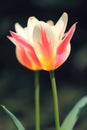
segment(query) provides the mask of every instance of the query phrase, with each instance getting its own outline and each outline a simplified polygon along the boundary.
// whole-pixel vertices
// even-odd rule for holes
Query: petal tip
[[[20,23],[15,23],[14,27],[15,25],[15,29],[19,24]]]
[[[63,12],[63,14],[64,16],[68,16],[68,13],[67,12]]]
[[[75,32],[76,26],[78,23],[79,22],[75,22],[72,27]]]
[[[16,33],[10,30],[11,37],[12,36],[16,34]]]
[[[15,22],[14,28],[15,26],[15,31],[20,34],[23,30],[23,28],[18,22],[16,24]]]
[[[6,36],[9,40],[11,36],[7,36],[9,35]]]
[[[68,20],[68,15],[65,11],[62,16],[62,21]]]
[[[32,21],[37,22],[39,20],[34,16],[32,16],[28,18],[28,23],[29,25]]]

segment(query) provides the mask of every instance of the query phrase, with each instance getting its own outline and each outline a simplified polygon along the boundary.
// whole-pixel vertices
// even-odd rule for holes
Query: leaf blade
[[[6,113],[10,118],[17,129],[18,130],[25,130],[25,129],[18,119],[4,106],[2,104],[1,106]]]
[[[79,115],[81,109],[87,105],[87,96],[83,97],[81,100],[80,98],[80,102],[79,100],[69,113],[62,124],[60,130],[72,130],[74,126],[78,119]]]

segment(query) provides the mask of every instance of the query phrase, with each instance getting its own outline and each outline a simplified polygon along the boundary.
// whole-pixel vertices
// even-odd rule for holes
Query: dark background
[[[9,33],[10,29],[14,31],[14,23],[19,22],[23,27],[26,26],[28,18],[31,16],[35,16],[36,17],[40,20],[46,21],[50,19],[51,19],[56,23],[59,18],[62,14],[63,12],[67,12],[69,16],[69,19],[67,29],[68,30],[71,25],[76,22],[78,22],[76,31],[71,41],[71,47],[72,45],[71,53],[67,61],[58,69],[55,72],[56,79],[58,87],[60,115],[60,119],[61,123],[74,104],[82,97],[86,95],[87,95],[87,1],[85,0],[75,0],[71,1],[67,0],[29,0],[23,1],[17,0],[14,1],[10,0],[1,0],[0,3],[0,104],[4,105],[16,115],[23,123],[27,130],[34,130],[34,72],[29,70],[28,70],[19,64],[16,58],[15,53],[15,46],[5,37],[10,34]],[[41,86],[40,91],[41,101],[40,99],[41,105],[41,128],[44,129],[54,129],[53,106],[52,95],[51,91],[49,75],[48,72],[42,71],[40,71],[40,76]],[[15,129],[9,119],[1,109],[0,112],[0,130],[10,130]],[[78,122],[75,127],[76,130],[87,130],[87,106],[81,115],[81,116]]]

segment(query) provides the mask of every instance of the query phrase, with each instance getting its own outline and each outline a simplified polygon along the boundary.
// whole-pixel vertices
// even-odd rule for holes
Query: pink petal
[[[70,43],[69,43],[65,50],[60,54],[57,53],[54,63],[54,69],[56,69],[62,65],[67,59],[70,53],[71,48]]]
[[[42,69],[41,63],[40,62],[38,58],[37,59],[37,55],[36,55],[34,50],[28,50],[30,51],[25,50],[26,55],[27,57],[35,67],[35,68],[39,70]]]
[[[35,28],[33,35],[34,35],[34,39],[35,47],[34,47],[37,54],[38,58],[39,59],[44,70],[48,69],[49,67],[50,65],[51,67],[51,63],[50,63],[52,59],[51,54],[52,56],[51,50],[52,52],[52,48],[49,47],[51,47],[50,44],[51,46],[50,40],[49,42],[45,31],[41,26],[41,31],[39,28]]]
[[[33,47],[30,45],[23,39],[15,33],[13,32],[11,32],[11,34],[13,37],[10,37],[8,36],[9,39],[17,46],[17,49],[18,47],[22,48],[22,51],[21,50],[19,50],[20,52],[18,53],[18,51],[17,51],[18,56],[17,57],[21,57],[21,55],[23,55],[23,58],[25,56],[26,53],[26,56],[25,59],[27,59],[27,62],[28,62],[29,59],[29,62],[31,62],[31,64],[34,64],[39,67],[36,68],[41,69],[41,64],[40,64],[40,61],[38,59],[36,55]],[[22,58],[21,59],[20,58],[18,58],[19,59],[19,61],[22,59],[23,62],[23,59]],[[23,51],[23,50],[25,50]],[[24,51],[26,51],[24,52]],[[21,53],[20,53],[21,52]],[[27,63],[26,64],[27,64]]]
[[[31,46],[28,41],[27,41],[23,38],[15,33],[11,31],[10,32],[12,36],[13,39],[14,37],[15,41],[18,41],[13,44],[21,46],[27,49],[30,49],[31,47]],[[9,40],[10,39],[12,38],[8,36]]]
[[[41,33],[41,40],[42,44],[41,45],[43,50],[42,50],[45,56],[49,58],[51,55],[52,48],[51,47],[51,42],[49,38],[49,42],[47,36],[47,35],[44,29],[41,27],[41,31],[40,29]]]
[[[50,42],[52,42],[50,38],[51,37],[47,37],[47,33],[45,29],[41,26],[40,31],[41,32],[37,31],[38,32],[40,33],[40,40],[39,38],[40,42],[39,40],[35,47],[35,51],[37,52],[38,59],[39,59],[44,70],[50,70],[50,69],[52,66],[54,58],[54,53],[53,52],[55,51],[53,46],[51,45],[54,44]]]
[[[76,27],[76,23],[74,24],[73,24],[69,31],[67,33],[64,39],[60,45],[57,50],[56,59],[55,57],[54,67],[55,69],[62,65],[66,60],[68,57],[70,53],[71,48],[70,43],[70,41],[74,33]]]
[[[22,38],[15,33],[13,32],[11,32],[12,37],[7,37],[12,41],[16,44],[16,45],[21,47],[25,49],[25,51],[31,54],[32,58],[35,58],[33,59],[39,62],[34,50],[34,48],[30,45],[29,44],[28,42],[27,42]]]
[[[73,24],[71,28],[69,30],[65,36],[65,37],[61,43],[60,44],[58,48],[57,53],[59,54],[63,52],[70,41],[74,33],[76,27],[76,23],[74,24]]]
[[[16,55],[18,60],[21,64],[29,69],[34,70],[41,70],[42,68],[39,62],[37,62],[39,61],[35,59],[34,55],[31,54],[33,53],[26,54],[26,50],[25,52],[24,48],[18,47],[16,47]],[[28,52],[27,51],[27,53],[28,53]]]
[[[58,43],[58,41],[51,29],[50,26],[44,23],[42,23],[38,26],[35,26],[33,32],[33,41],[35,44],[35,46],[34,46],[36,53],[37,51],[38,58],[43,57],[45,57],[47,60],[47,62],[50,56],[50,60],[48,61],[50,61],[52,56],[56,49],[58,45],[55,43]]]
[[[24,66],[30,69],[32,69],[32,64],[27,57],[23,48],[19,47],[16,47],[16,56],[19,62]]]

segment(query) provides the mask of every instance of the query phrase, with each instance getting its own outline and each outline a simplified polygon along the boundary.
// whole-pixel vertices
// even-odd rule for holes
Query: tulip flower
[[[18,60],[21,64],[29,69],[34,70],[44,70],[49,71],[54,70],[61,66],[66,60],[68,57],[70,53],[71,48],[70,41],[74,33],[76,27],[76,23],[72,25],[68,32],[65,32],[65,31],[67,24],[68,19],[68,15],[67,13],[63,13],[62,15],[55,25],[54,25],[52,21],[44,22],[45,21],[40,21],[34,17],[30,17],[28,20],[27,27],[23,28],[19,23],[16,23],[15,26],[16,33],[11,31],[10,32],[11,36],[8,36],[8,40],[9,39],[15,44],[16,48],[16,55]]]
[[[35,130],[40,130],[40,96],[39,91],[40,93],[39,87],[40,89],[39,74],[39,70],[44,70],[49,72],[52,89],[53,99],[54,110],[55,130],[73,130],[73,128],[78,119],[78,116],[81,108],[82,109],[86,104],[87,106],[87,96],[80,100],[70,112],[62,124],[61,126],[60,123],[59,113],[58,100],[58,94],[56,82],[55,77],[54,70],[60,67],[67,59],[69,55],[71,50],[71,46],[70,42],[74,33],[76,27],[76,23],[73,24],[67,32],[65,31],[67,26],[68,18],[68,14],[64,12],[60,18],[54,26],[54,24],[52,20],[46,21],[48,22],[40,21],[34,17],[30,17],[28,20],[27,27],[23,28],[19,23],[16,23],[15,26],[16,33],[12,31],[10,31],[11,36],[7,36],[9,40],[10,40],[15,44],[16,48],[16,54],[17,58],[21,64],[29,69],[34,70],[35,74]],[[9,116],[18,130],[25,130],[24,126],[20,123],[20,122],[6,107],[2,105],[2,107],[4,110]]]

